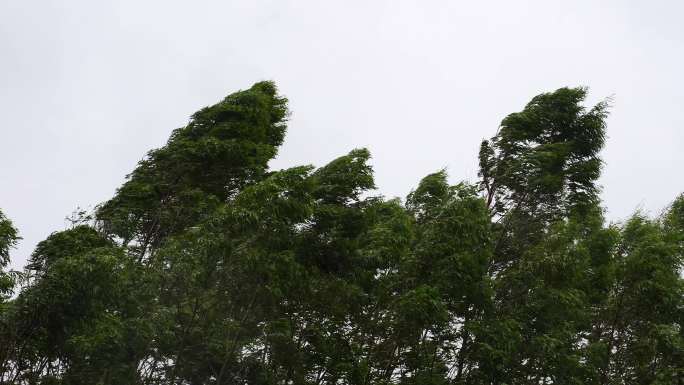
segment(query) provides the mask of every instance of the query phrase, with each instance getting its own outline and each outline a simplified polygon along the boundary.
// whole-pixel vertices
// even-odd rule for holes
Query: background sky
[[[172,129],[185,125],[191,113],[255,82],[268,79],[276,81],[282,93],[289,97],[292,114],[286,141],[272,167],[281,168],[303,164],[322,165],[356,147],[367,147],[371,151],[379,192],[389,197],[406,195],[425,174],[447,167],[453,181],[477,179],[477,152],[480,141],[493,135],[503,116],[520,110],[533,95],[567,86],[590,86],[590,104],[613,94],[614,104],[608,123],[608,143],[604,152],[603,197],[609,220],[620,221],[639,208],[655,215],[684,189],[684,116],[683,112],[684,69],[684,3],[677,1],[374,1],[96,1],[56,1],[0,0],[0,208],[14,221],[24,239],[13,255],[12,266],[20,268],[38,241],[66,226],[65,219],[77,206],[89,208],[108,199],[148,150],[163,145]]]

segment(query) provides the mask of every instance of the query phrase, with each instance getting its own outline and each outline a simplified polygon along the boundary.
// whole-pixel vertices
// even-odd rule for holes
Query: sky
[[[491,137],[506,114],[521,110],[532,96],[566,86],[589,86],[588,105],[613,96],[601,185],[608,219],[622,221],[637,209],[656,215],[684,189],[684,117],[682,113],[684,53],[683,1],[397,1],[168,1],[34,1],[0,0],[0,209],[14,221],[24,239],[12,254],[12,268],[21,268],[37,242],[67,226],[65,219],[78,207],[91,208],[109,198],[148,150],[162,146],[173,128],[184,126],[192,113],[260,80],[274,80],[290,101],[291,115],[286,142],[271,165],[274,170],[302,164],[321,165],[357,147],[370,149],[379,195],[404,197],[426,174],[446,167],[453,182],[477,179],[477,153],[480,140]]]

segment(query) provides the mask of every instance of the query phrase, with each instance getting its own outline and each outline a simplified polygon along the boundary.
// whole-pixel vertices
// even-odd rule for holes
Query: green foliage
[[[4,216],[1,210],[0,213],[0,266],[6,266],[9,262],[9,252],[11,248],[15,245],[19,238],[16,230],[13,226],[12,222]]]
[[[10,382],[31,382],[43,377],[71,384],[133,382],[140,355],[134,352],[144,347],[145,322],[140,321],[142,316],[140,302],[147,299],[141,290],[141,272],[126,255],[123,250],[100,236],[90,228],[80,226],[73,229],[53,234],[39,245],[32,259],[40,269],[3,315],[3,340],[14,349],[0,353],[0,362],[6,374],[14,372]]]
[[[85,225],[80,225],[72,229],[51,234],[48,238],[37,245],[27,265],[27,269],[39,274],[48,270],[50,266],[61,259],[74,255],[81,254],[90,250],[102,247],[111,246],[111,242],[104,238],[93,229]]]
[[[522,111],[505,117],[496,136],[480,145],[480,182],[450,184],[445,170],[426,175],[404,201],[371,195],[375,185],[368,149],[356,149],[321,167],[302,166],[281,170],[267,169],[285,136],[288,103],[270,82],[258,83],[192,115],[189,125],[173,131],[167,144],[142,160],[115,195],[92,213],[78,212],[71,229],[51,234],[31,255],[21,287],[4,272],[0,279],[0,368],[0,384],[345,384],[356,385],[679,384],[684,376],[684,280],[684,195],[678,197],[659,219],[637,213],[623,224],[605,225],[598,197],[599,155],[605,136],[606,101],[588,109],[582,106],[587,89],[565,88],[535,97]],[[18,233],[0,212],[0,267],[6,266]]]
[[[2,211],[0,211],[0,310],[4,299],[11,291],[14,284],[14,277],[10,274],[3,271],[10,261],[10,251],[16,244],[20,238],[11,221],[5,217]]]
[[[598,155],[605,142],[605,118],[607,114],[608,103],[604,101],[588,110],[580,104],[586,97],[587,88],[562,88],[554,92],[538,95],[529,102],[521,112],[511,114],[504,119],[495,137],[482,143],[480,153],[482,185],[488,195],[488,201],[493,204],[495,213],[501,213],[513,209],[552,221],[573,211],[585,211],[598,201],[598,187],[594,184],[600,175],[601,161]]]
[[[97,218],[103,231],[121,238],[123,245],[135,240],[138,250],[138,254],[142,257],[150,247],[158,247],[164,238],[183,231],[189,226],[205,218],[221,203],[244,187],[263,178],[266,172],[267,164],[276,154],[286,132],[287,100],[278,95],[274,83],[261,81],[247,90],[229,95],[220,103],[203,109],[195,113],[187,126],[174,130],[168,142],[164,147],[152,151],[142,160],[116,195],[97,210]]]

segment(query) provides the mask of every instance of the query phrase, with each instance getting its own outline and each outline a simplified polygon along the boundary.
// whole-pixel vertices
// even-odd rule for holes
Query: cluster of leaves
[[[2,306],[3,300],[10,294],[14,284],[14,277],[9,273],[4,271],[10,261],[10,257],[9,253],[11,248],[15,246],[19,239],[17,231],[10,220],[0,211],[0,306]]]
[[[660,218],[651,219],[639,213],[622,225],[605,225],[595,183],[600,171],[607,105],[602,103],[588,110],[581,106],[587,90],[565,88],[535,97],[521,112],[507,116],[496,136],[481,146],[480,184],[449,184],[444,170],[426,176],[404,201],[371,195],[375,186],[367,149],[356,149],[322,167],[303,166],[277,171],[267,169],[286,133],[287,102],[270,82],[262,82],[195,113],[187,126],[174,131],[165,147],[149,152],[112,199],[99,206],[91,221],[75,221],[71,229],[51,234],[33,253],[16,298],[3,297],[0,309],[0,384],[392,384],[415,385],[478,384],[675,384],[684,377],[684,282],[680,276],[684,254],[684,196],[680,196]],[[18,234],[0,214],[0,261],[4,267]],[[16,286],[2,275],[5,294]]]

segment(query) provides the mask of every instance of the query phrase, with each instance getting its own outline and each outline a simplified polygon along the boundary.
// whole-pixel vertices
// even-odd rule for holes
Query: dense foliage
[[[285,137],[288,103],[270,82],[260,82],[194,114],[187,126],[174,131],[166,145],[147,154],[112,198],[66,230],[54,233],[38,245],[22,275],[0,270],[0,384],[403,384],[407,385],[486,384],[682,384],[684,376],[684,279],[684,194],[655,219],[638,212],[622,224],[605,224],[598,196],[607,103],[585,109],[586,88],[564,88],[535,97],[523,110],[505,117],[496,135],[480,145],[480,182],[450,185],[444,170],[425,176],[404,201],[373,195],[375,186],[367,149],[356,149],[320,168],[303,166],[277,171],[267,168]],[[12,224],[0,212],[0,268],[6,268],[10,249],[19,238]]]

